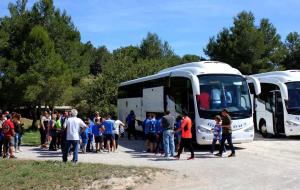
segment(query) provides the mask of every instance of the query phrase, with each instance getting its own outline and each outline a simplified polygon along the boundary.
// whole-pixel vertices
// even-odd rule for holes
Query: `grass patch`
[[[25,131],[25,132],[22,138],[22,145],[33,146],[39,146],[40,144],[40,134],[38,130],[34,131]]]
[[[27,129],[31,128],[32,124],[32,120],[30,119],[25,118],[21,118],[21,121],[24,125],[23,126],[25,130],[29,130]]]
[[[161,169],[116,166],[86,163],[79,163],[74,166],[70,163],[64,164],[58,161],[33,161],[11,160],[0,160],[0,189],[12,190],[27,189],[81,189],[89,186],[96,181],[99,186],[95,189],[100,189],[104,188],[109,189],[115,184],[108,184],[109,179],[116,178],[138,177],[140,178],[136,178],[135,184],[142,183],[146,175],[152,175]],[[120,186],[126,189],[131,189],[131,186]]]
[[[21,122],[25,125],[23,125],[24,130],[24,134],[22,138],[22,145],[33,146],[39,146],[40,144],[40,134],[37,128],[38,122],[40,121],[37,121],[35,125],[37,127],[33,128],[32,127],[32,120],[30,119],[25,118],[21,118]]]

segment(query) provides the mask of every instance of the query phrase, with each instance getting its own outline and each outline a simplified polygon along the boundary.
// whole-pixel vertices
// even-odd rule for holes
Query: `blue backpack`
[[[156,124],[155,126],[156,122],[155,120],[151,120],[150,123],[149,129],[149,133],[154,134],[156,133]]]

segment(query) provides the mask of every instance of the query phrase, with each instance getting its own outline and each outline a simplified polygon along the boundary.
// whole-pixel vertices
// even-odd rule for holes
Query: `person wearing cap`
[[[191,130],[192,126],[192,122],[190,118],[188,116],[187,111],[183,111],[183,119],[180,128],[175,131],[175,132],[182,131],[182,136],[179,149],[177,155],[174,157],[177,159],[179,159],[182,152],[183,148],[186,148],[190,150],[191,154],[191,156],[187,159],[190,160],[194,159],[194,150],[192,144],[192,132]]]
[[[7,121],[6,119],[2,125],[2,132],[4,135],[4,141],[3,154],[3,158],[6,158],[8,156],[7,153],[7,147],[10,155],[9,159],[10,158],[17,158],[13,155],[14,139],[15,133],[14,129],[14,125],[12,121],[11,122],[11,117],[9,113],[7,116],[6,114]]]
[[[224,150],[225,143],[226,139],[228,143],[231,150],[231,154],[227,157],[234,157],[235,155],[235,151],[234,147],[232,143],[232,137],[231,122],[232,124],[231,118],[229,114],[229,113],[228,109],[224,108],[222,112],[222,136],[221,143],[219,151],[219,153],[215,155],[221,157]]]

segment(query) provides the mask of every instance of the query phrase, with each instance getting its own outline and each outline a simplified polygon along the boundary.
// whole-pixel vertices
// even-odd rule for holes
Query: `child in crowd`
[[[94,122],[88,118],[86,118],[86,120],[88,123],[88,130],[89,128],[88,133],[88,141],[87,148],[87,152],[93,152],[94,150],[94,145],[93,147],[94,143],[94,136],[92,131],[93,125],[94,127]]]
[[[179,147],[181,139],[182,131],[179,131],[175,133],[175,150],[177,151]],[[178,115],[176,119],[175,128],[175,130],[178,130],[180,128],[182,121],[182,116],[180,115]]]
[[[216,117],[215,115],[215,122],[216,122],[214,127],[212,129],[213,135],[213,139],[211,147],[211,152],[213,155],[215,148],[216,143],[218,140],[220,144],[220,142],[222,137],[222,133],[221,118],[218,114]]]
[[[80,134],[81,142],[81,149],[83,154],[87,153],[86,152],[86,149],[88,141],[88,137],[89,129],[87,128]],[[86,124],[88,125],[87,122]]]
[[[92,132],[94,136],[95,142],[96,153],[98,153],[99,150],[100,152],[100,144],[102,144],[103,139],[101,139],[102,135],[102,133],[100,137],[100,130],[101,126],[100,119],[96,118],[95,118],[93,127],[92,128]]]

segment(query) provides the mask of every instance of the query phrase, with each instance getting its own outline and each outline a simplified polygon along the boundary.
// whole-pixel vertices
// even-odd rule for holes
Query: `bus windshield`
[[[198,76],[200,87],[200,94],[197,98],[197,102],[199,113],[201,118],[209,119],[213,119],[215,115],[219,115],[222,109],[225,108],[229,109],[230,114],[233,119],[239,119],[251,117],[252,113],[252,107],[250,101],[250,96],[248,86],[246,80],[242,76],[234,75],[226,75],[200,75]]]
[[[286,83],[288,90],[288,97],[287,108],[287,112],[290,114],[295,114],[299,115],[300,113],[300,82],[289,82],[287,83]]]

